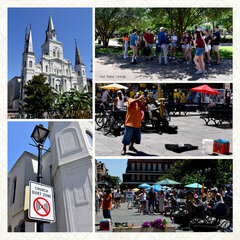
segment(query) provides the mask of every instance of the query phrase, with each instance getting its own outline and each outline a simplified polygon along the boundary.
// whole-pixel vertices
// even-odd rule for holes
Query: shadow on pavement
[[[126,152],[126,155],[135,156],[157,156],[159,155],[150,154],[140,151],[136,152],[138,153],[128,152]]]
[[[139,77],[150,78],[156,78],[150,75],[156,74],[158,79],[174,79],[181,80],[196,81],[200,79],[218,78],[218,75],[223,75],[227,77],[232,75],[232,59],[221,59],[221,65],[212,65],[206,68],[206,74],[196,75],[195,74],[196,71],[194,63],[187,65],[183,60],[179,58],[173,62],[173,61],[169,60],[169,63],[166,65],[158,63],[158,58],[156,58],[152,61],[145,61],[144,57],[137,57],[138,64],[135,65],[131,64],[131,57],[124,59],[122,55],[112,54],[99,54],[99,53],[95,56],[100,60],[100,64],[96,65],[96,73],[97,73],[99,65],[114,65],[114,67],[124,70],[135,70],[139,71],[135,74]],[[112,74],[114,74],[114,70],[111,68]]]

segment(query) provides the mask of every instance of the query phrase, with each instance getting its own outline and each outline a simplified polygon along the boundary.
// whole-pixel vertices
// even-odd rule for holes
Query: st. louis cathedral
[[[46,36],[45,41],[41,48],[42,49],[41,60],[36,63],[36,57],[34,53],[33,43],[32,38],[35,38],[32,36],[31,27],[28,33],[26,28],[24,51],[22,55],[22,65],[21,76],[17,76],[11,79],[8,83],[8,109],[13,109],[17,110],[19,107],[19,100],[24,98],[22,88],[23,85],[27,83],[35,75],[43,74],[51,86],[60,91],[60,86],[63,92],[69,91],[72,87],[80,91],[86,86],[87,88],[87,80],[85,71],[85,67],[79,52],[78,47],[76,42],[75,57],[75,61],[74,70],[72,67],[72,63],[68,60],[64,59],[63,54],[63,43],[57,40],[57,37],[51,16],[50,16],[46,32]]]

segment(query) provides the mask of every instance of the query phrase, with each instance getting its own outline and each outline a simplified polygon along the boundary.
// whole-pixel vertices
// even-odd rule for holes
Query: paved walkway
[[[151,61],[146,62],[144,57],[138,57],[138,64],[135,65],[131,64],[131,57],[124,59],[123,55],[111,54],[96,54],[95,61],[95,79],[98,81],[104,81],[109,80],[110,82],[117,81],[128,81],[132,82],[137,81],[162,80],[167,81],[179,80],[186,81],[198,81],[196,80],[219,82],[232,81],[232,59],[221,59],[221,65],[213,65],[206,68],[206,74],[202,75],[195,75],[196,70],[194,64],[187,65],[182,59],[170,60],[168,65],[158,65],[158,57]]]
[[[118,209],[113,209],[111,212],[113,224],[113,227],[115,222],[121,222],[119,223],[127,222],[129,226],[130,225],[134,224],[134,226],[141,226],[144,222],[153,220],[160,219],[158,218],[166,219],[167,223],[167,226],[175,226],[176,230],[179,231],[177,228],[178,226],[178,224],[173,224],[170,218],[168,217],[163,216],[157,213],[156,212],[156,215],[149,214],[151,215],[145,214],[147,215],[139,215],[137,208],[134,207],[130,209],[127,208],[127,203],[121,203],[120,208]],[[102,210],[95,216],[96,232],[99,228],[99,226],[98,225],[103,218]]]
[[[175,116],[171,117],[170,125],[178,126],[178,134],[170,134],[164,133],[160,136],[152,131],[146,133],[142,133],[142,140],[140,145],[136,145],[136,148],[140,151],[136,154],[130,151],[128,151],[126,156],[193,156],[203,156],[202,149],[202,139],[227,139],[230,143],[230,152],[232,152],[232,127],[231,129],[227,123],[224,128],[218,128],[213,125],[206,126],[203,120],[199,116],[193,115],[189,115],[185,116]],[[95,151],[96,156],[121,156],[122,144],[122,136],[115,137],[110,135],[104,136],[101,131],[95,131]],[[180,144],[178,143],[190,144],[198,146],[198,149],[181,153],[179,154],[165,149],[165,144]]]

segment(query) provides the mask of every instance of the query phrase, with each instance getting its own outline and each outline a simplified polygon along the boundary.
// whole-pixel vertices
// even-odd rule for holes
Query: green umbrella
[[[156,184],[163,185],[180,185],[181,183],[175,181],[167,178],[166,178],[162,180],[156,183]]]
[[[194,183],[190,184],[184,186],[186,187],[191,188],[202,188],[202,184]],[[205,186],[204,188],[206,188]]]

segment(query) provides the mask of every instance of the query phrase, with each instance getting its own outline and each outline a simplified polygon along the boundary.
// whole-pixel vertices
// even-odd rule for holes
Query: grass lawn
[[[114,48],[111,47],[107,48],[96,48],[95,51],[96,53],[107,54],[118,54],[123,55],[123,51],[122,48]],[[233,47],[231,46],[220,46],[220,50],[219,48],[220,53],[220,57],[223,58],[232,58],[233,54]],[[177,57],[182,57],[183,55],[181,51],[177,51]],[[132,50],[129,50],[128,53],[128,55],[132,56]],[[155,47],[153,47],[153,51],[155,54]],[[140,48],[140,55],[142,55],[142,51]],[[212,55],[215,56],[215,54]]]

